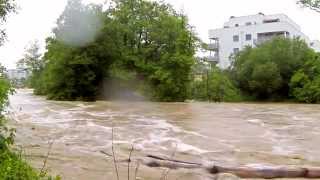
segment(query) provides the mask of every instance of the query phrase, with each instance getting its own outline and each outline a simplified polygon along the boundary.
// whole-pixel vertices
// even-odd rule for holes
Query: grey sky
[[[296,5],[296,0],[164,0],[173,5],[178,10],[183,9],[188,16],[191,24],[195,26],[198,34],[203,40],[207,41],[208,30],[212,28],[218,28],[222,27],[223,23],[228,20],[230,16],[238,16],[254,14],[261,12],[267,14],[282,13],[286,14],[298,24],[302,27],[303,32],[312,39],[320,39],[320,14],[307,9],[303,9]],[[12,68],[15,67],[15,63],[23,56],[24,48],[30,42],[38,39],[42,46],[44,46],[44,39],[50,35],[52,29],[55,25],[55,21],[62,12],[66,4],[67,0],[16,0],[20,7],[19,14],[11,15],[6,25],[8,36],[8,41],[4,46],[0,47],[0,62],[8,68]],[[105,0],[87,0],[85,1],[98,2],[102,2]]]

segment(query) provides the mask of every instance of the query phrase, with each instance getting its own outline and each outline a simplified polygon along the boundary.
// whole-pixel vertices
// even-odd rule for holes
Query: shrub
[[[216,67],[214,67],[207,73],[209,74],[204,73],[202,79],[200,80],[196,80],[193,82],[192,89],[193,99],[200,100],[207,100],[217,102],[232,102],[239,101],[242,99],[240,95],[240,91],[235,87],[232,81],[231,81],[226,73]]]
[[[257,100],[265,100],[277,98],[284,99],[289,99],[289,85],[291,78],[295,72],[301,68],[306,61],[314,58],[315,54],[313,50],[309,48],[305,42],[299,39],[291,39],[287,38],[277,37],[260,45],[255,48],[248,47],[235,56],[235,60],[231,69],[233,75],[232,76],[239,87],[244,93],[254,96]]]
[[[320,58],[316,58],[306,62],[304,66],[298,71],[295,73],[290,82],[291,94],[297,101],[309,103],[320,103]]]

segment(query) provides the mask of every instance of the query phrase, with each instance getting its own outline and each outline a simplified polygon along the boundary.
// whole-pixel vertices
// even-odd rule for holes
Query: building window
[[[233,38],[234,43],[235,42],[239,42],[239,36],[238,35],[234,35]]]
[[[252,39],[252,35],[250,34],[246,34],[246,41],[251,41]]]
[[[253,24],[250,22],[248,22],[244,25],[249,26]]]
[[[273,23],[280,22],[280,19],[267,19],[262,22],[264,23]]]
[[[240,48],[234,48],[233,50],[233,54],[238,54],[240,50],[238,49]]]

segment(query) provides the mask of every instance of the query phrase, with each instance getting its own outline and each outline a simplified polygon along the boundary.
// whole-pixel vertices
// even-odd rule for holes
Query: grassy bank
[[[29,180],[52,179],[56,179],[58,178],[45,177],[45,175],[41,175],[38,171],[34,169],[24,160],[22,155],[12,152],[8,149],[5,149],[0,151],[0,179],[3,180]]]

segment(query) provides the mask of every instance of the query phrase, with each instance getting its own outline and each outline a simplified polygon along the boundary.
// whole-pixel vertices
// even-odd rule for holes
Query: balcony
[[[282,31],[280,32],[276,32],[260,33],[258,34],[258,38],[256,39],[254,39],[254,44],[257,45],[263,44],[265,42],[271,40],[276,37],[289,37],[290,35],[290,33],[288,32]]]
[[[217,51],[219,48],[219,44],[217,43],[212,43],[208,44],[208,49],[212,51]]]
[[[206,58],[208,62],[220,63],[219,62],[219,57],[217,56],[209,56]]]

